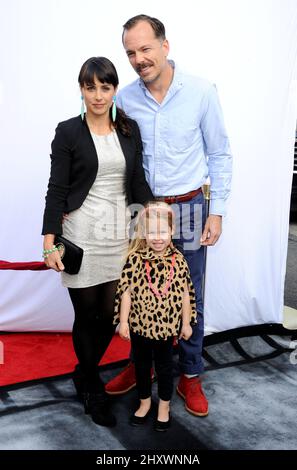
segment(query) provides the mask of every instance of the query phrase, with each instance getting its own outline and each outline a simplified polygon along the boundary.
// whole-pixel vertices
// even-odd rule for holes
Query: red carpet
[[[16,333],[14,334],[6,334],[0,335],[0,386],[8,385],[26,381],[59,375],[71,372],[77,362],[74,352],[70,333]],[[124,341],[117,335],[115,335],[100,364],[102,365],[112,363],[129,358],[130,346],[130,342]],[[4,350],[4,358],[1,353]]]

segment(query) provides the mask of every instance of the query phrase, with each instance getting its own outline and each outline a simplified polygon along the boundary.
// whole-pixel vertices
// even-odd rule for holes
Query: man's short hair
[[[129,30],[135,26],[137,24],[142,21],[148,22],[151,26],[154,32],[157,39],[165,40],[166,38],[165,27],[163,23],[159,20],[156,18],[148,16],[149,15],[140,14],[129,19],[123,26],[123,35],[125,31]],[[122,37],[123,40],[123,36]]]

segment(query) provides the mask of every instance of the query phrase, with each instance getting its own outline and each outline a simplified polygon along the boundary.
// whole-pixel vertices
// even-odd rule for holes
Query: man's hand
[[[209,216],[206,221],[203,233],[201,237],[200,242],[202,246],[211,246],[215,244],[219,238],[222,232],[222,216],[218,215],[209,215]]]
[[[62,220],[62,224],[63,224],[65,220],[69,217],[69,213],[63,213]]]

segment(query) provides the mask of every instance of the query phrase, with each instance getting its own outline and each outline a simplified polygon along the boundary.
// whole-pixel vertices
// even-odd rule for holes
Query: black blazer
[[[95,146],[86,121],[79,116],[58,124],[52,145],[51,162],[51,170],[47,193],[43,222],[42,235],[49,234],[62,234],[62,221],[63,213],[68,213],[80,207],[85,199],[96,178],[98,167],[98,159]],[[125,185],[128,204],[137,203],[143,204],[149,200],[155,199],[146,181],[142,164],[142,141],[137,123],[133,119],[128,119],[132,131],[130,136],[125,136],[116,130],[126,162],[126,181]]]

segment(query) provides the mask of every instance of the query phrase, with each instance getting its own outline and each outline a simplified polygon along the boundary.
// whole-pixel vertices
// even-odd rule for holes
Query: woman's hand
[[[120,322],[119,327],[119,334],[122,339],[130,341],[130,335],[129,326],[128,322]]]
[[[60,272],[64,270],[64,266],[61,260],[60,254],[58,250],[47,255],[47,258],[44,259],[45,264],[50,268],[56,270],[54,271]]]
[[[188,340],[191,337],[192,333],[192,328],[190,324],[188,323],[184,324],[182,324],[182,326],[179,338],[180,339]]]
[[[58,272],[60,272],[64,270],[64,266],[61,260],[61,256],[58,250],[47,255],[47,257],[43,259],[46,265],[46,266]],[[49,250],[53,248],[55,236],[54,234],[46,234],[44,237],[44,242],[43,244],[44,250]]]

